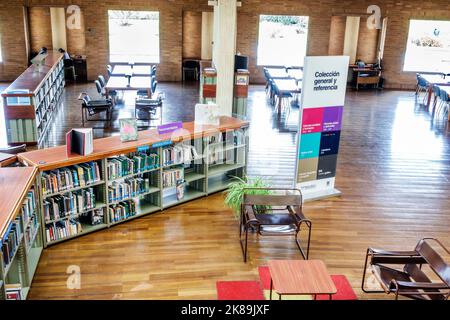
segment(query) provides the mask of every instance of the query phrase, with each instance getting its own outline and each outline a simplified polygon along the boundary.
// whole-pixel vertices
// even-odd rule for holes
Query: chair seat
[[[297,223],[296,222],[293,215],[289,214],[256,214],[257,219],[260,225],[294,225]]]
[[[260,227],[260,231],[259,231],[261,235],[279,235],[284,234],[288,235],[295,234],[297,229],[295,225],[265,225]]]

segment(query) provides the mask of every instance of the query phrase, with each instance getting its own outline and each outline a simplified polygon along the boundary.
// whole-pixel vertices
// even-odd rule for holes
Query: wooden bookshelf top
[[[152,146],[159,143],[167,141],[176,142],[187,139],[193,139],[211,135],[219,131],[222,132],[247,127],[249,123],[232,117],[221,117],[219,126],[213,126],[211,125],[198,127],[192,122],[187,122],[183,123],[183,130],[178,130],[173,133],[163,134],[158,134],[156,129],[152,129],[139,132],[138,141],[121,142],[120,136],[114,136],[105,138],[95,139],[94,142],[93,153],[86,156],[76,155],[67,156],[66,146],[61,146],[22,153],[18,155],[19,160],[29,166],[36,166],[39,170],[43,171],[55,169],[80,163],[102,159],[107,157],[136,151],[138,147],[145,146]]]
[[[45,63],[38,72],[33,64],[21,74],[2,94],[3,97],[16,96],[18,95],[9,95],[5,92],[16,90],[23,89],[28,89],[30,93],[28,94],[20,94],[20,96],[33,96],[41,86],[43,82],[48,76],[49,73],[53,70],[56,65],[62,58],[64,54],[57,52],[49,51],[45,59]]]
[[[0,168],[0,238],[3,238],[4,234],[10,223],[17,215],[22,205],[25,196],[32,185],[38,168],[32,167],[11,167],[9,168]]]

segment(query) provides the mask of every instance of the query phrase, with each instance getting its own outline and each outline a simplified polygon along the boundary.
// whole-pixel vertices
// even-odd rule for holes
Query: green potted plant
[[[242,201],[244,193],[254,195],[265,195],[270,194],[270,191],[262,189],[244,190],[247,188],[268,188],[271,186],[263,181],[261,177],[257,177],[251,179],[247,177],[243,178],[238,177],[234,177],[234,181],[229,184],[226,191],[225,204],[231,208],[235,214],[236,218],[239,218],[240,212],[240,208]],[[256,213],[261,213],[265,212],[270,208],[267,206],[257,206],[255,209]]]

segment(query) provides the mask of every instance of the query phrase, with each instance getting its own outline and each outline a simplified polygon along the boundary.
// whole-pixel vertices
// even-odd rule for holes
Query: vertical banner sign
[[[315,56],[313,57],[305,57],[300,116],[297,143],[296,186],[301,189],[305,200],[315,200],[341,194],[338,190],[334,187],[344,104],[345,98],[349,60],[349,56]]]

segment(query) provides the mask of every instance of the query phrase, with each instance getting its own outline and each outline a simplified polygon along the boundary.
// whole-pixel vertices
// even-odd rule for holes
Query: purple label
[[[177,130],[182,128],[182,122],[180,121],[176,122],[174,122],[158,126],[157,125],[158,134],[162,134],[171,133]]]
[[[323,109],[323,127],[322,131],[324,132],[333,131],[337,131],[341,130],[342,123],[343,107],[344,106],[338,106],[334,107],[327,107]]]

